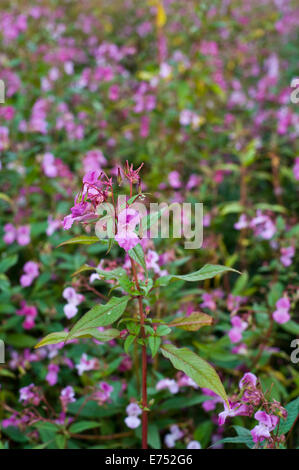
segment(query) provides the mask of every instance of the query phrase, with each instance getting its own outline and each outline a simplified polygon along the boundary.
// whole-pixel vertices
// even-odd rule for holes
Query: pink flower
[[[189,442],[187,446],[187,449],[201,449],[201,445],[198,441],[194,440],[193,440]]]
[[[20,246],[24,246],[30,243],[30,227],[29,225],[25,225],[17,228],[17,233],[16,235],[17,241]]]
[[[270,432],[274,430],[278,423],[279,419],[278,417],[274,415],[270,415],[265,412],[260,410],[260,411],[256,412],[254,416],[257,421],[258,419],[259,423],[259,424],[253,428],[251,432],[253,440],[256,443],[262,441],[271,437]]]
[[[1,126],[0,127],[0,152],[6,150],[9,146],[9,130],[7,127]]]
[[[137,403],[131,403],[127,406],[126,411],[129,416],[138,416],[142,414],[142,410],[141,409]]]
[[[175,444],[177,440],[181,439],[184,435],[184,434],[179,428],[177,425],[172,425],[170,428],[170,432],[168,435],[167,433],[164,439],[165,443],[165,444],[168,448],[172,448],[175,447]]]
[[[236,402],[234,403],[230,402],[230,409],[224,401],[224,411],[219,414],[218,419],[218,423],[220,426],[224,424],[226,420],[227,417],[244,416],[250,416],[252,412],[252,408],[250,406]]]
[[[133,209],[128,208],[120,212],[118,219],[118,230],[115,239],[119,245],[126,251],[128,251],[133,248],[138,244],[140,240],[135,231],[136,226],[140,221],[140,214]]]
[[[247,228],[249,223],[245,214],[241,214],[241,215],[237,223],[234,224],[234,228],[237,230],[241,230],[245,228]]]
[[[140,426],[141,422],[141,420],[136,416],[127,416],[124,421],[128,428],[133,429],[135,429]]]
[[[110,399],[110,396],[113,391],[113,387],[106,382],[105,383],[104,381],[99,383],[99,388],[93,393],[93,397],[99,404],[103,404],[104,403]]]
[[[272,238],[276,231],[276,227],[272,221],[269,216],[265,215],[259,210],[258,209],[256,217],[252,219],[249,225],[254,231],[255,236],[258,236],[263,239],[268,240]]]
[[[25,301],[21,301],[21,307],[20,309],[16,311],[17,315],[25,315],[25,319],[23,323],[23,325],[24,329],[28,329],[28,330],[34,327],[35,325],[35,319],[38,313],[36,307],[27,305]]]
[[[78,372],[78,375],[82,375],[85,371],[93,370],[97,368],[97,364],[98,364],[96,359],[88,359],[87,355],[84,353],[81,358],[79,364],[78,364],[75,366]]]
[[[63,408],[65,409],[69,403],[75,402],[76,401],[75,397],[75,393],[73,387],[71,386],[67,386],[61,391],[60,398],[62,405]]]
[[[290,266],[292,263],[292,258],[294,257],[295,253],[295,248],[292,246],[288,246],[290,247],[282,247],[280,251],[281,253],[280,262],[286,267]]]
[[[207,308],[213,311],[217,310],[216,309],[216,304],[212,294],[207,293],[203,293],[202,296],[203,302],[199,305],[203,308]]]
[[[57,219],[55,220],[50,214],[48,217],[48,226],[46,230],[46,232],[47,236],[51,236],[55,231],[61,227],[61,221]]]
[[[245,373],[239,383],[239,388],[242,389],[242,388],[247,386],[250,385],[253,387],[255,387],[257,382],[257,378],[255,375],[255,374],[248,372],[249,373]]]
[[[277,308],[273,313],[273,318],[277,323],[282,324],[283,324],[289,321],[290,319],[289,308],[290,310],[290,302],[289,297],[285,296],[281,298],[276,302],[276,308]]]
[[[131,403],[127,406],[126,411],[128,415],[125,419],[125,423],[130,429],[134,429],[138,427],[141,423],[141,421],[138,417],[142,412],[141,408],[139,407],[137,403]]]
[[[22,287],[26,287],[30,286],[35,278],[38,277],[39,273],[39,269],[38,264],[32,261],[28,261],[24,266],[23,269],[25,274],[22,275],[20,279],[20,283]]]
[[[179,389],[179,387],[176,381],[172,379],[165,378],[165,379],[160,380],[156,385],[156,390],[160,391],[161,390],[166,388],[168,389],[170,393],[174,394],[178,393]]]
[[[49,364],[48,369],[48,373],[46,376],[46,380],[50,386],[54,386],[57,383],[58,379],[59,366],[55,364]]]
[[[75,289],[71,287],[66,287],[68,288],[65,288],[62,295],[68,302],[64,307],[64,312],[67,318],[69,319],[73,317],[77,314],[78,310],[77,306],[84,300],[84,296],[82,294],[78,294],[75,290]]]
[[[24,405],[31,404],[38,406],[40,402],[40,398],[37,390],[34,384],[33,383],[28,386],[24,387],[20,389],[20,396],[19,401],[23,402]]]
[[[169,183],[171,187],[175,189],[179,189],[182,185],[180,180],[180,176],[179,172],[175,171],[173,171],[169,173],[168,178]]]
[[[233,327],[228,333],[229,338],[232,343],[236,343],[242,340],[242,332],[247,328],[248,324],[248,323],[242,320],[239,316],[236,315],[231,318],[231,322],[233,326]]]
[[[48,178],[53,178],[57,176],[58,172],[57,166],[56,166],[55,162],[55,158],[53,154],[49,152],[48,152],[44,154],[42,165],[43,170],[46,176],[50,177]]]
[[[4,226],[4,230],[5,234],[4,235],[3,240],[6,244],[10,244],[14,242],[16,238],[17,232],[17,231],[13,225],[9,223],[5,225]]]

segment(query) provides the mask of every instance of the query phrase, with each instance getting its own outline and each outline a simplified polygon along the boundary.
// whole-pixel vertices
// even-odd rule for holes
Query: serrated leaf
[[[69,339],[80,338],[85,338],[92,337],[96,339],[101,342],[106,342],[116,338],[120,336],[120,334],[119,330],[115,329],[109,329],[101,331],[100,331],[96,328],[91,328],[89,329],[84,330],[84,332],[79,331],[72,334]]]
[[[182,371],[196,382],[201,388],[208,388],[213,391],[224,400],[228,405],[228,399],[221,381],[217,373],[212,366],[192,351],[186,348],[178,348],[171,344],[166,344],[161,347],[161,351],[164,356],[169,359],[175,368]]]
[[[280,422],[279,430],[279,434],[285,434],[290,431],[295,421],[298,417],[299,413],[299,397],[287,404],[285,407],[288,413],[288,415],[286,419],[285,420],[281,419]]]
[[[234,269],[225,266],[219,265],[212,265],[208,264],[204,266],[199,270],[185,275],[169,275],[160,277],[156,282],[156,285],[165,285],[173,279],[178,279],[190,282],[195,282],[204,280],[212,278],[225,272],[230,271],[240,274],[240,272]]]
[[[37,348],[53,344],[57,344],[63,342],[65,342],[66,338],[67,338],[68,332],[63,331],[61,332],[57,332],[51,333],[46,336],[39,342],[35,345],[35,348]]]
[[[170,324],[169,322],[169,326],[173,326],[188,331],[196,331],[202,327],[205,326],[209,326],[213,324],[213,319],[211,316],[204,313],[198,312],[192,312],[191,316],[186,317],[182,317],[174,319]]]
[[[101,304],[95,306],[84,315],[73,327],[70,331],[67,340],[77,336],[79,334],[81,336],[88,333],[91,329],[97,328],[103,326],[107,326],[119,319],[125,310],[129,299],[130,298],[126,296],[121,297],[112,297],[107,304]]]

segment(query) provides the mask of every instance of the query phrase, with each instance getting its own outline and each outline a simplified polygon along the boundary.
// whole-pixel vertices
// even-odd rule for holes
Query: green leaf
[[[18,260],[18,256],[16,255],[12,255],[0,261],[0,273],[4,273],[9,269],[16,264]]]
[[[177,348],[171,344],[166,344],[161,347],[161,351],[164,356],[165,357],[170,360],[175,368],[182,371],[196,382],[200,387],[209,389],[213,391],[224,400],[228,405],[228,399],[224,388],[218,375],[212,366],[192,351],[186,348]]]
[[[299,414],[299,397],[287,404],[285,407],[288,413],[286,420],[281,419],[280,421],[279,432],[280,435],[289,432],[293,425]]]
[[[232,271],[240,274],[240,272],[234,269],[225,266],[217,265],[211,265],[207,264],[199,270],[195,272],[184,275],[169,275],[160,277],[156,282],[156,285],[167,285],[170,280],[174,279],[178,279],[191,282],[195,282],[204,280],[209,279],[228,271]]]
[[[232,294],[236,296],[237,295],[241,295],[246,286],[248,282],[249,277],[247,272],[244,272],[237,280],[235,284],[233,289]]]
[[[74,244],[83,244],[88,245],[96,243],[106,243],[108,242],[104,240],[100,240],[98,237],[94,236],[91,236],[81,235],[67,240],[61,243],[57,246],[57,248],[65,245]]]
[[[93,271],[97,268],[91,266],[85,265],[82,266],[71,275],[73,277],[86,271]]]
[[[156,330],[156,335],[159,336],[164,336],[168,335],[171,331],[171,327],[170,329],[168,325],[159,325]]]
[[[125,340],[124,345],[124,349],[127,354],[129,353],[129,350],[136,337],[137,336],[132,335],[128,335]]]
[[[128,295],[122,297],[112,297],[107,304],[96,305],[83,316],[73,327],[70,331],[67,339],[78,337],[78,333],[81,336],[86,334],[90,334],[90,330],[103,326],[107,326],[119,319],[125,310],[129,299]]]
[[[209,326],[213,324],[213,319],[211,316],[204,313],[198,312],[192,312],[191,316],[186,317],[182,317],[174,319],[170,324],[169,322],[169,326],[173,326],[188,331],[196,331],[202,327],[205,326]]]
[[[228,437],[218,441],[211,446],[209,447],[213,447],[217,444],[224,443],[226,443],[245,444],[248,448],[253,448],[254,444],[251,433],[249,430],[240,426],[235,425],[233,427],[237,433],[237,436],[232,437]]]
[[[76,434],[86,430],[93,429],[100,426],[100,423],[93,421],[80,421],[75,423],[74,423],[70,426],[69,431],[72,433]]]
[[[149,336],[148,339],[148,343],[150,347],[152,355],[153,358],[157,353],[159,349],[161,342],[161,338],[157,336]]]
[[[145,272],[147,272],[146,264],[143,250],[140,244],[137,244],[134,248],[128,251],[129,256],[144,269]]]
[[[68,339],[93,337],[99,341],[104,342],[110,341],[120,336],[120,334],[119,330],[115,329],[109,329],[102,331],[100,331],[96,328],[91,328],[89,329],[84,329],[84,332],[78,331],[72,334],[70,332]]]
[[[51,333],[46,336],[39,342],[35,345],[35,348],[43,347],[43,346],[60,343],[65,341],[68,335],[68,332],[63,331],[61,332],[57,332]]]

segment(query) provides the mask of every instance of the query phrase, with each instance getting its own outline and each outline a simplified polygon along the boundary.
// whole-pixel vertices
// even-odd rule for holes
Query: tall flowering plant
[[[224,266],[216,265],[206,265],[197,271],[183,275],[164,274],[159,268],[155,260],[155,252],[147,249],[146,240],[142,238],[138,229],[142,224],[142,218],[134,206],[137,200],[144,199],[140,174],[141,166],[136,170],[126,162],[126,166],[119,169],[115,180],[101,171],[89,171],[83,178],[81,190],[76,196],[71,213],[64,218],[64,229],[69,230],[75,221],[81,222],[89,232],[92,224],[105,229],[108,236],[107,226],[112,222],[113,236],[108,238],[86,235],[73,238],[61,244],[88,244],[99,243],[106,244],[109,252],[114,244],[118,244],[126,253],[124,266],[109,270],[84,265],[73,274],[78,275],[85,271],[94,271],[97,277],[108,282],[114,281],[112,290],[119,289],[123,296],[114,295],[95,305],[87,312],[68,330],[51,333],[42,339],[36,346],[37,348],[60,343],[65,344],[81,338],[93,338],[100,342],[110,341],[117,338],[123,342],[124,351],[128,353],[133,345],[136,364],[141,351],[141,397],[139,403],[131,403],[127,408],[126,424],[132,428],[138,427],[140,421],[138,417],[141,413],[142,429],[142,448],[146,449],[148,445],[148,419],[151,403],[148,402],[147,385],[149,354],[153,358],[159,353],[170,361],[174,367],[185,374],[197,386],[211,390],[224,404],[226,409],[230,410],[230,403],[218,374],[212,366],[190,349],[176,347],[168,338],[174,328],[195,332],[203,326],[213,324],[212,317],[207,314],[199,312],[189,312],[188,316],[176,318],[168,323],[155,316],[155,309],[160,289],[168,285],[175,279],[192,282],[197,282],[212,278],[232,269]],[[116,197],[120,187],[128,190],[123,204],[117,206]],[[116,211],[115,219],[103,209],[108,201]],[[153,218],[148,221],[147,227],[154,223]]]

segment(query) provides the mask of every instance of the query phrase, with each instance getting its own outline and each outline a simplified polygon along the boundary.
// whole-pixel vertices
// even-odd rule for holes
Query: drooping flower
[[[170,433],[166,434],[165,438],[164,439],[165,444],[168,448],[172,448],[175,447],[175,444],[177,440],[181,439],[184,435],[183,431],[181,431],[177,425],[173,425],[171,426],[170,427]]]
[[[49,364],[48,369],[48,373],[46,376],[46,380],[50,386],[54,386],[57,383],[58,379],[59,366],[56,364]]]
[[[256,420],[260,423],[254,427],[251,431],[252,438],[255,443],[262,441],[271,437],[270,432],[274,430],[278,423],[279,419],[277,416],[268,414],[264,411],[260,410],[261,411],[256,412],[254,416]]]
[[[125,419],[125,423],[130,429],[134,429],[138,427],[141,423],[141,421],[138,417],[142,412],[141,408],[139,407],[137,403],[131,403],[127,406],[126,411],[128,415]]]
[[[78,310],[77,306],[82,302],[83,302],[85,297],[81,294],[78,294],[75,290],[75,289],[71,287],[66,287],[68,288],[65,288],[62,295],[68,302],[64,307],[64,312],[66,316],[68,319],[72,318],[77,314]]]
[[[20,389],[20,396],[19,401],[23,402],[24,405],[31,404],[38,406],[41,400],[40,396],[36,387],[33,383],[29,385]]]
[[[75,364],[77,365],[75,366],[78,372],[78,375],[82,375],[85,371],[88,371],[96,369],[98,365],[98,362],[96,358],[88,359],[86,352],[83,354],[82,355],[79,364]]]
[[[218,423],[219,425],[223,425],[228,417],[243,416],[250,416],[252,413],[252,407],[249,405],[244,404],[237,402],[229,402],[230,407],[229,408],[225,402],[224,403],[224,411],[218,414]]]
[[[135,210],[131,208],[127,208],[119,213],[118,220],[117,233],[115,237],[116,242],[126,251],[128,251],[133,248],[138,244],[140,240],[135,230],[136,226],[140,223],[140,214]]]
[[[24,273],[21,277],[20,279],[20,283],[22,287],[26,287],[30,286],[36,277],[38,277],[39,273],[39,267],[37,263],[33,261],[29,261],[24,265],[23,269]]]
[[[247,328],[248,324],[248,323],[242,320],[242,318],[237,315],[236,315],[231,318],[231,323],[233,327],[228,333],[229,338],[232,343],[236,343],[242,340],[242,335],[243,331]]]
[[[281,254],[280,259],[281,263],[286,267],[290,266],[292,263],[292,258],[294,257],[295,253],[295,248],[292,246],[288,246],[290,247],[282,247],[280,251]]]
[[[276,309],[273,313],[273,318],[277,323],[282,324],[283,324],[289,321],[290,319],[289,308],[290,310],[290,302],[289,297],[285,296],[281,298],[276,302]]]
[[[194,440],[193,440],[189,442],[187,446],[187,449],[201,449],[201,445],[198,441]]]
[[[176,381],[172,379],[166,378],[161,380],[156,384],[156,390],[160,391],[166,388],[168,389],[170,393],[174,394],[178,393],[179,389],[179,387]]]

